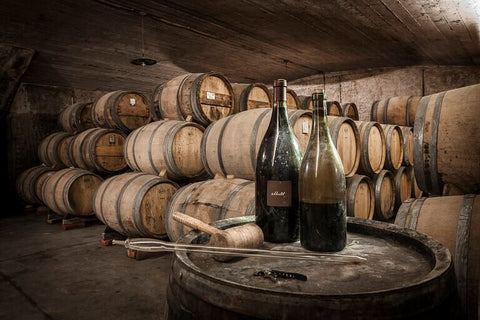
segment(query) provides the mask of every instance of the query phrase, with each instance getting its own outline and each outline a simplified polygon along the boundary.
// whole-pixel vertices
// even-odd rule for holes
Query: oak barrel
[[[273,107],[273,98],[271,92],[265,84],[257,82],[253,83],[231,83],[235,97],[235,104],[233,113],[237,113],[243,111],[258,108],[269,108]]]
[[[138,91],[120,90],[116,90],[105,94],[95,100],[91,109],[91,117],[93,124],[97,127],[110,128],[117,129],[123,132],[127,133],[152,121],[152,117],[150,110],[150,101],[144,94]]]
[[[16,189],[17,193],[22,200],[27,204],[43,204],[43,200],[41,190],[44,183],[47,178],[57,170],[44,164],[40,164],[29,168],[24,170],[20,173],[16,179]]]
[[[233,175],[238,178],[253,180],[255,179],[255,170],[257,153],[264,135],[268,127],[272,112],[272,108],[258,108],[241,112],[219,120],[213,123],[207,127],[202,138],[201,149],[201,153],[202,161],[207,172],[212,176],[218,173],[224,175]],[[303,152],[305,151],[311,131],[311,111],[301,110],[288,110],[288,114],[290,122]]]
[[[157,86],[154,91],[152,99],[153,110],[152,113],[156,115],[156,119],[187,120],[190,118],[194,121],[206,127],[213,122],[231,115],[234,111],[235,97],[231,83],[223,74],[215,72],[210,72],[206,73],[189,73],[180,75],[168,81]]]
[[[286,91],[287,109],[300,109],[300,100],[297,94],[293,89],[289,88],[288,87]]]
[[[66,168],[55,172],[44,182],[42,189],[42,196],[44,204],[50,209],[60,215],[89,216],[93,215],[92,201],[94,193],[103,180],[100,176],[87,170],[76,168]]]
[[[354,121],[359,131],[360,143],[360,150],[361,154],[358,172],[363,174],[370,175],[378,173],[384,168],[386,157],[386,150],[385,135],[382,127],[378,122],[372,121]]]
[[[374,219],[382,221],[390,221],[395,214],[395,185],[393,173],[389,170],[384,169],[377,174],[373,174],[372,181],[374,186],[375,204],[375,208]]]
[[[355,120],[359,120],[359,114],[358,109],[356,104],[352,102],[347,102],[349,103],[343,103],[342,106],[342,116],[351,118],[351,119]]]
[[[411,198],[412,191],[412,187],[411,172],[404,166],[402,166],[398,169],[393,172],[394,177],[395,189],[395,210],[397,210],[403,202]]]
[[[92,120],[91,115],[91,109],[93,105],[93,102],[78,102],[68,106],[63,109],[60,113],[57,119],[58,124],[60,128],[64,131],[76,134],[85,130],[91,128],[95,126]]]
[[[148,124],[131,132],[126,139],[124,146],[124,156],[127,164],[131,169],[157,175],[165,170],[169,179],[177,180],[200,177],[206,173],[201,158],[201,142],[204,130],[202,126],[197,123],[177,120],[159,120]]]
[[[419,188],[415,178],[414,167],[412,166],[407,166],[405,169],[408,173],[410,175],[410,179],[412,183],[411,186],[411,198],[419,198],[423,196],[423,191]]]
[[[123,235],[130,237],[141,237],[166,238],[166,233],[165,220],[167,208],[169,202],[179,187],[176,183],[165,178],[142,172],[128,172],[116,175],[104,180],[98,188],[93,198],[93,209],[95,214],[99,220],[112,229]]]
[[[384,130],[385,138],[386,155],[384,167],[386,169],[394,170],[398,170],[402,164],[404,155],[404,142],[403,135],[402,131],[398,125],[385,124],[381,124]]]
[[[326,101],[326,105],[327,115],[338,116],[344,116],[343,111],[341,104],[337,101]],[[313,107],[311,94],[310,96],[298,96],[300,103],[300,108],[306,110],[312,110]]]
[[[327,116],[327,123],[332,140],[338,152],[343,164],[344,172],[346,177],[351,177],[357,172],[360,162],[361,151],[360,136],[359,131],[353,120],[347,117],[331,116]]]
[[[480,118],[480,84],[477,84],[442,92],[422,97],[417,112],[414,128],[414,151],[415,173],[418,185],[423,191],[436,195],[441,195],[444,183],[454,185],[465,193],[480,193],[480,132],[478,122]]]
[[[404,141],[403,145],[404,147],[402,165],[405,166],[412,166],[414,165],[413,156],[413,135],[414,137],[413,131],[413,127],[404,126],[400,126],[400,127]]]
[[[346,192],[346,197],[345,201],[346,205],[346,211],[348,216],[366,219],[372,219],[374,214],[375,199],[374,190],[373,184],[370,177],[365,175],[355,174],[354,176],[346,178],[346,183],[347,187]]]
[[[396,96],[376,101],[372,104],[370,118],[371,121],[376,121],[383,124],[392,124],[402,126],[414,126],[417,109],[422,96]]]
[[[174,220],[172,216],[175,211],[178,211],[208,223],[227,218],[251,215],[255,214],[255,186],[253,181],[237,178],[224,178],[217,175],[216,178],[189,184],[182,187],[176,192],[169,203],[166,214],[165,223],[168,236],[171,241],[176,241],[192,229]]]
[[[452,254],[454,263],[462,313],[458,314],[458,319],[478,320],[480,312],[480,199],[479,195],[470,194],[465,195],[413,198],[404,202],[399,209],[395,221],[396,225],[412,229],[430,236],[444,244]]]
[[[239,258],[228,263],[216,261],[212,255],[179,251],[174,253],[167,291],[165,318],[169,320],[184,319],[227,319],[231,320],[242,319],[452,319],[456,310],[455,277],[451,255],[445,246],[429,236],[383,222],[347,217],[347,247],[338,254],[359,256],[368,259],[359,263],[324,262],[299,260],[292,257],[285,259],[258,256]],[[254,216],[217,221],[212,226],[223,229],[254,221]],[[206,243],[209,237],[204,233],[193,230],[180,239],[178,243]],[[299,243],[275,244],[265,242],[261,248],[294,251],[305,251]],[[275,272],[268,278],[268,272],[276,271],[281,275],[274,278]],[[306,281],[299,280],[298,274],[306,277]]]
[[[70,163],[68,153],[68,147],[71,140],[74,134],[68,132],[62,131],[58,131],[50,134],[47,137],[43,138],[37,149],[37,155],[41,162],[48,166],[54,167],[59,169],[66,167]]]
[[[118,173],[127,169],[127,164],[124,155],[124,146],[127,134],[117,129],[111,129],[96,127],[84,131],[76,135],[72,140],[70,144],[69,151],[70,159],[75,167],[85,169],[99,173]]]

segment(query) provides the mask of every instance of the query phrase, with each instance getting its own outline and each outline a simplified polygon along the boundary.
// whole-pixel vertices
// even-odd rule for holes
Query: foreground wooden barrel
[[[318,262],[297,260],[292,257],[285,259],[266,257],[251,257],[239,258],[226,264],[213,259],[212,255],[178,251],[174,254],[167,292],[165,319],[171,320],[182,319],[373,319],[447,319],[454,318],[456,307],[455,277],[451,255],[445,246],[432,238],[417,232],[383,222],[347,217],[347,247],[339,254],[366,257],[365,261],[358,263]],[[214,223],[215,227],[224,229],[254,221],[254,216],[222,220]],[[179,243],[205,243],[209,239],[204,233],[193,231],[180,238]],[[275,244],[265,242],[261,248],[295,251],[304,251],[299,243]],[[261,276],[269,270],[276,270],[304,275],[307,281],[289,278]]]
[[[166,214],[165,223],[168,236],[171,241],[176,241],[192,229],[174,220],[172,216],[175,211],[178,211],[208,223],[227,218],[251,215],[255,214],[255,186],[253,181],[236,178],[224,178],[216,176],[218,178],[192,183],[184,186],[177,191],[170,201]]]
[[[386,124],[380,124],[383,128],[385,136],[386,157],[384,167],[385,169],[394,170],[398,170],[402,164],[404,157],[404,141],[402,132],[400,126],[396,125]]]
[[[116,129],[111,129],[96,127],[84,131],[76,135],[71,142],[69,148],[70,159],[75,167],[97,172],[100,173],[117,173],[127,169],[127,164],[124,155],[124,146],[127,135],[123,132]]]
[[[235,97],[232,86],[228,79],[220,73],[212,72],[207,73],[191,73],[183,74],[157,86],[154,91],[152,99],[153,111],[152,113],[157,116],[155,120],[163,119],[180,120],[182,121],[191,119],[205,127],[213,122],[231,115],[234,111]]]
[[[150,112],[150,102],[144,94],[137,91],[119,90],[107,93],[95,100],[91,109],[91,117],[93,124],[97,127],[110,128],[117,129],[125,133],[128,133],[152,121],[152,116]]]
[[[44,164],[40,164],[29,168],[21,172],[18,176],[16,180],[16,189],[17,193],[22,200],[27,204],[43,204],[43,200],[41,190],[46,179],[52,174],[57,171],[56,169],[49,167]]]
[[[395,213],[395,187],[394,176],[390,170],[381,170],[379,174],[374,174],[372,180],[374,186],[375,204],[375,211],[374,216],[375,220],[384,221],[390,221],[394,217]]]
[[[273,108],[273,97],[271,92],[265,84],[256,82],[256,83],[231,83],[235,97],[235,104],[233,113],[237,113],[242,111],[259,108]]]
[[[44,183],[42,190],[42,196],[44,204],[50,209],[60,215],[87,216],[94,215],[92,205],[92,200],[95,192],[103,180],[100,176],[87,170],[76,168],[67,168],[54,172]]]
[[[219,120],[207,127],[202,138],[201,156],[205,169],[212,177],[218,173],[224,175],[233,175],[239,178],[254,180],[255,176],[256,157],[263,137],[268,127],[272,112],[272,108],[257,108],[238,113]],[[311,111],[301,110],[288,110],[289,119],[295,134],[304,153],[305,151],[311,131]]]
[[[346,211],[348,216],[366,219],[372,219],[374,214],[375,199],[374,190],[373,184],[370,177],[363,175],[355,174],[355,175],[346,179],[347,188],[346,191],[346,197],[345,201],[346,205]]]
[[[455,269],[458,289],[462,309],[457,318],[462,319],[476,320],[480,315],[479,311],[480,303],[480,228],[480,195],[468,195],[448,196],[413,199],[406,200],[399,209],[394,224],[404,227],[409,228],[428,235],[443,243],[452,253]]]
[[[441,195],[444,183],[454,185],[465,193],[480,193],[480,132],[478,122],[480,115],[479,103],[480,99],[480,84],[474,85],[446,91],[431,95],[422,97],[417,112],[414,129],[414,151],[415,173],[419,187],[424,191],[436,195]]]
[[[73,134],[63,131],[59,131],[53,133],[42,139],[42,140],[38,147],[37,152],[38,157],[41,162],[48,166],[53,167],[58,169],[66,167],[70,164],[68,152],[68,147],[70,142],[73,137]]]
[[[129,134],[125,142],[124,149],[124,154],[126,162],[131,169],[148,173],[158,175],[164,170],[169,178],[174,180],[179,179],[195,178],[204,175],[205,171],[201,158],[201,142],[204,130],[202,126],[196,123],[176,120],[161,120],[153,122],[135,130]]]
[[[79,102],[68,106],[60,112],[57,120],[58,124],[65,132],[69,132],[73,134],[76,134],[90,128],[92,128],[95,126],[92,120],[91,115],[91,109],[93,105],[93,102]]]
[[[379,173],[384,168],[386,157],[386,150],[385,135],[382,127],[378,122],[372,121],[354,121],[359,131],[361,156],[358,170],[359,173],[370,175]]]
[[[376,101],[372,105],[370,119],[372,121],[376,121],[383,124],[392,124],[402,126],[414,126],[417,109],[422,96],[396,96]]]
[[[93,209],[97,218],[112,229],[123,235],[130,237],[143,237],[166,238],[165,216],[168,204],[174,194],[179,188],[177,184],[167,179],[146,173],[136,172],[129,172],[113,176],[105,180],[98,188],[93,198]]]
[[[359,114],[358,109],[355,103],[351,102],[347,103],[343,103],[342,106],[342,116],[351,118],[351,119],[359,121]]]

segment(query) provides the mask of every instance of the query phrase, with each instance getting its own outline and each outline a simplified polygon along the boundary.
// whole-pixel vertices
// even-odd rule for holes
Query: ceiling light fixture
[[[141,18],[141,30],[142,50],[142,58],[139,58],[131,60],[131,63],[135,65],[145,66],[148,65],[153,65],[157,63],[157,61],[153,59],[145,58],[144,43],[144,16],[147,14],[144,12],[140,12]]]

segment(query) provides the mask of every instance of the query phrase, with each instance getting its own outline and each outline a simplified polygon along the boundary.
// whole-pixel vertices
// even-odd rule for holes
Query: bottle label
[[[267,180],[267,206],[278,207],[290,207],[292,200],[292,181],[279,181]]]

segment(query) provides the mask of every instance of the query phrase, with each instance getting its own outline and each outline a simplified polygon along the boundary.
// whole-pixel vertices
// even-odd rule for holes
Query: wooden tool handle
[[[202,231],[210,235],[217,233],[222,232],[222,230],[216,228],[200,220],[182,213],[177,211],[172,214],[173,219],[177,221],[194,229]]]

